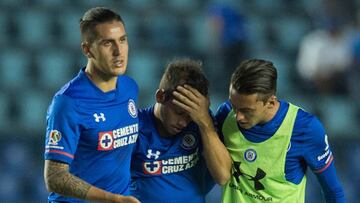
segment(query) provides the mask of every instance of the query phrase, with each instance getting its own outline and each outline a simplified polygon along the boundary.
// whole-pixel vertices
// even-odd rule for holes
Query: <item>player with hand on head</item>
[[[59,90],[54,97],[47,113],[47,121],[44,177],[46,186],[49,192],[48,202],[54,203],[61,202],[82,202],[89,201],[93,202],[140,203],[136,198],[129,196],[130,170],[130,161],[133,148],[137,138],[138,122],[136,104],[138,96],[138,87],[134,80],[122,74],[126,72],[128,57],[128,43],[123,20],[118,14],[107,8],[97,7],[91,9],[86,12],[80,22],[82,40],[81,48],[88,61],[86,66],[80,70],[79,74]]]
[[[279,100],[276,95],[277,71],[272,62],[258,59],[250,59],[242,62],[233,73],[230,84],[229,99],[219,107],[216,116],[223,140],[233,160],[231,174],[229,169],[226,175],[231,175],[230,181],[224,186],[222,203],[237,202],[257,203],[262,202],[283,202],[300,203],[305,201],[306,172],[308,167],[315,173],[322,187],[326,201],[340,203],[345,202],[343,189],[337,178],[332,154],[326,133],[321,123],[315,116],[284,100]]]
[[[159,88],[156,92],[156,101],[155,105],[139,111],[139,136],[133,156],[132,163],[132,178],[131,193],[144,203],[192,202],[193,203],[204,203],[206,194],[214,185],[213,176],[215,181],[226,183],[221,178],[212,173],[211,167],[215,166],[212,162],[208,162],[207,157],[213,155],[223,160],[229,159],[228,163],[222,165],[231,164],[230,157],[226,149],[221,142],[214,129],[212,117],[210,116],[208,94],[208,82],[201,68],[201,63],[190,59],[185,58],[172,61],[168,64],[160,82]],[[177,100],[181,93],[176,89],[182,86],[191,93],[192,102],[197,105],[189,108],[182,105],[182,99],[186,99],[186,95]],[[215,167],[223,168],[224,167],[220,164]]]

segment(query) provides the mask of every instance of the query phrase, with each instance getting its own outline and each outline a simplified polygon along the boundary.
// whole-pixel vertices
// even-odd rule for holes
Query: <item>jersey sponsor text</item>
[[[110,131],[105,132],[101,132],[99,133],[98,142],[98,150],[101,151],[106,151],[110,150],[124,146],[135,143],[137,139],[138,135],[138,124],[133,124],[121,128]]]
[[[191,168],[195,166],[199,160],[198,150],[195,151],[195,152],[189,155],[186,155],[167,159],[161,160],[156,161],[156,166],[157,166],[155,171],[154,168],[154,164],[155,162],[144,162],[143,167],[144,165],[144,172],[147,174],[160,174],[159,172],[161,171],[161,174],[167,174],[175,173],[190,169]]]

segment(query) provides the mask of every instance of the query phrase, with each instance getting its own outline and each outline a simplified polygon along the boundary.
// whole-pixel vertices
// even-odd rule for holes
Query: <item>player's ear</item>
[[[82,51],[84,55],[88,58],[91,58],[92,56],[92,54],[90,50],[90,46],[88,42],[82,42],[81,45]]]
[[[164,89],[157,89],[156,94],[155,92],[156,102],[160,103],[164,103],[166,98],[166,97]]]
[[[273,96],[270,96],[267,102],[268,104],[268,108],[272,108],[276,105],[277,97],[275,95],[271,95]]]

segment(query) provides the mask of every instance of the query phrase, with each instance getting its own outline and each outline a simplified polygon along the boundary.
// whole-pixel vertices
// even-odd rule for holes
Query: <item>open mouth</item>
[[[114,61],[114,63],[115,67],[119,67],[119,68],[123,67],[123,62],[125,61],[121,60],[118,60]]]

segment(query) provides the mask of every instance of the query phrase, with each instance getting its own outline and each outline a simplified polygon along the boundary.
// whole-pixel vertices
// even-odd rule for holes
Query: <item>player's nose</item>
[[[121,52],[121,45],[120,44],[116,42],[113,47],[113,55],[115,56],[119,56]]]
[[[235,116],[237,121],[240,122],[244,121],[245,117],[244,114],[243,114],[240,112],[236,112],[236,115]]]

